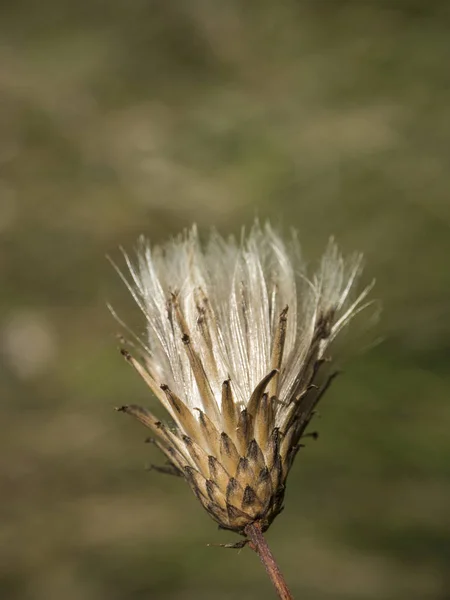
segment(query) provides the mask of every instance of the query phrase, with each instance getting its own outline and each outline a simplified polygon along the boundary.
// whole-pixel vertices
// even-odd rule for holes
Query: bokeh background
[[[119,327],[105,307],[108,301],[137,332],[144,328],[140,316],[104,255],[121,262],[120,245],[131,251],[141,232],[157,243],[196,221],[202,230],[214,226],[224,233],[237,233],[257,216],[299,230],[305,255],[315,261],[332,233],[345,251],[364,251],[367,279],[377,278],[375,297],[383,303],[383,314],[371,337],[380,342],[368,351],[358,350],[322,406],[318,441],[307,444],[290,478],[285,510],[267,536],[296,597],[308,599],[450,599],[450,268],[450,9],[447,0],[272,0],[219,2],[215,0],[51,1],[18,0],[1,5],[0,32],[0,267],[1,439],[0,468],[0,596],[6,600],[106,600],[274,598],[270,585],[254,554],[207,547],[207,543],[234,541],[233,535],[218,531],[182,481],[144,470],[162,459],[144,443],[145,431],[136,423],[114,412],[113,407],[130,401],[153,405],[155,399],[117,353]]]

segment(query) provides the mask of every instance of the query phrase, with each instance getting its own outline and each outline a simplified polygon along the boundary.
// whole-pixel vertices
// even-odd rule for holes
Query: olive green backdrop
[[[233,535],[218,531],[182,481],[145,471],[146,464],[163,462],[153,449],[143,444],[145,430],[112,409],[126,401],[154,405],[156,401],[117,353],[119,327],[105,307],[108,301],[137,332],[144,328],[140,316],[104,255],[121,262],[120,245],[131,251],[141,232],[157,244],[195,221],[202,227],[237,233],[257,216],[299,230],[305,255],[315,261],[332,233],[345,251],[362,250],[366,258],[366,280],[378,279],[374,294],[383,304],[383,315],[362,343],[353,343],[353,356],[321,407],[320,438],[301,452],[289,481],[285,510],[267,536],[297,599],[442,600],[450,598],[450,269],[450,10],[448,1],[403,0],[219,1],[210,0],[15,1],[1,5],[0,31],[0,292],[1,413],[0,430],[0,596],[6,600],[273,599],[270,583],[254,554],[207,547],[207,543],[234,541]]]

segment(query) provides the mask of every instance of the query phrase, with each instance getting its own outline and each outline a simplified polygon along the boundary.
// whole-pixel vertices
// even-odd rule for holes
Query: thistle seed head
[[[270,225],[255,225],[239,244],[233,238],[225,239],[213,233],[205,247],[201,247],[196,227],[161,247],[152,248],[141,239],[135,264],[125,255],[131,277],[130,281],[121,275],[146,319],[147,332],[139,358],[123,349],[122,354],[141,376],[170,415],[174,427],[162,422],[147,409],[134,405],[123,406],[119,410],[131,414],[153,431],[154,441],[167,458],[171,469],[184,477],[210,516],[222,527],[245,535],[245,526],[257,522],[264,532],[282,509],[287,477],[317,403],[330,381],[317,385],[324,363],[329,363],[327,351],[331,343],[357,312],[362,309],[370,286],[354,297],[353,289],[361,268],[361,255],[344,260],[333,241],[329,243],[318,270],[311,278],[307,276],[295,235],[286,244]]]

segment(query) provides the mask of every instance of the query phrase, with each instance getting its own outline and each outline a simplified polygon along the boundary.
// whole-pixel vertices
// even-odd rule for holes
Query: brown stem
[[[249,541],[249,546],[257,553],[267,572],[276,590],[278,595],[281,600],[293,600],[293,597],[288,588],[285,580],[272,554],[262,533],[260,524],[257,522],[246,526],[244,531]]]

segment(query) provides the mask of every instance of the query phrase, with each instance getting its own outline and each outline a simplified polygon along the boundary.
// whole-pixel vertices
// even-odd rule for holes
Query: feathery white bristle
[[[295,235],[286,244],[268,223],[262,228],[257,222],[239,245],[234,238],[225,239],[214,232],[205,247],[201,247],[196,226],[164,246],[152,249],[144,240],[140,240],[136,265],[126,256],[132,280],[126,283],[147,320],[146,367],[158,385],[165,384],[192,409],[204,407],[204,400],[186,350],[179,316],[175,315],[173,302],[177,302],[189,334],[190,342],[200,358],[211,392],[220,408],[222,382],[230,377],[235,399],[242,409],[247,404],[255,387],[272,370],[271,357],[281,311],[288,307],[286,332],[278,386],[280,406],[286,405],[295,397],[299,383],[298,378],[308,357],[320,319],[330,319],[330,331],[320,342],[319,359],[327,346],[358,310],[369,289],[364,290],[353,303],[350,299],[352,290],[361,268],[361,256],[345,261],[331,239],[317,274],[309,279],[300,256],[299,246]]]

